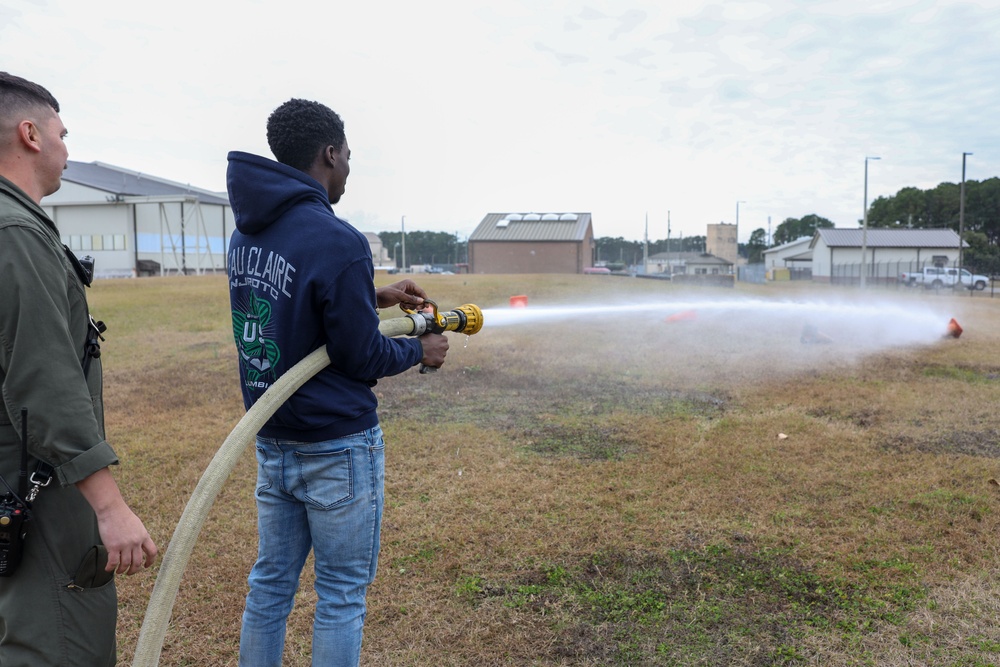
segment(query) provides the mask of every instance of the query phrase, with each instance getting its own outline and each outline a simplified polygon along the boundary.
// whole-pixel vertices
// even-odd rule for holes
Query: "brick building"
[[[590,212],[574,213],[490,213],[485,216],[468,240],[468,254],[471,273],[582,273],[584,269],[593,266],[594,238]]]

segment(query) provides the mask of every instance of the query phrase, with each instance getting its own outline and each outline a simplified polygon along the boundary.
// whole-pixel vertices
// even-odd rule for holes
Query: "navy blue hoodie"
[[[388,338],[379,333],[373,265],[368,241],[361,233],[333,213],[327,193],[317,180],[292,167],[255,155],[233,151],[228,156],[227,186],[236,224],[227,258],[234,335],[240,357],[240,374],[245,405],[248,409],[278,377],[314,350],[325,345],[332,363],[301,387],[261,429],[260,436],[311,442],[357,433],[378,424],[377,400],[371,389],[379,378],[399,374],[422,360],[422,346],[415,338]]]

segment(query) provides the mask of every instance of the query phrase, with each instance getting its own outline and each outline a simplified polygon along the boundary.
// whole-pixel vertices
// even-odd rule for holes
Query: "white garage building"
[[[844,229],[831,228],[817,230],[810,244],[812,255],[812,276],[814,281],[851,283],[859,281],[863,268],[867,279],[876,282],[894,282],[902,271],[920,271],[925,266],[956,266],[959,258],[959,235],[952,229],[868,229],[866,237],[861,229]]]
[[[227,195],[198,188],[99,162],[87,163],[70,161],[63,174],[61,189],[41,201],[41,206],[55,222],[64,243],[79,256],[89,255],[95,257],[95,276],[100,277],[205,273],[225,270],[227,245],[234,226],[234,219]]]

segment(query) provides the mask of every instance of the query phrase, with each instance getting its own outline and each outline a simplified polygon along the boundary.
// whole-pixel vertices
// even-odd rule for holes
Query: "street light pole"
[[[965,198],[966,164],[966,157],[974,153],[969,152],[963,152],[962,157],[962,178],[960,192],[959,232],[959,252],[958,257],[959,279],[959,284],[961,281],[961,271],[963,267],[963,246],[964,224]]]
[[[739,243],[739,212],[740,204],[746,202],[739,199],[736,203],[736,219],[735,224],[736,230],[736,234],[735,238],[736,242],[736,256],[734,266],[734,272],[738,281]]]
[[[860,286],[862,290],[866,288],[866,275],[868,266],[866,257],[867,253],[867,233],[868,211],[868,162],[871,160],[879,160],[881,157],[875,157],[865,156],[864,184],[864,202],[863,229],[861,255]]]
[[[668,273],[673,274],[673,267],[670,262],[671,236],[671,214],[669,209],[668,212],[668,223],[667,246],[667,265]]]
[[[406,274],[406,257],[405,234],[405,215],[403,215],[401,222],[401,230],[402,252],[402,262],[401,271]]]

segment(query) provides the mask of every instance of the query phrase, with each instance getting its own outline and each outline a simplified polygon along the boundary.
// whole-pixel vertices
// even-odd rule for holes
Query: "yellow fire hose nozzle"
[[[427,298],[424,302],[426,308],[420,311],[404,309],[408,314],[404,319],[410,319],[413,323],[413,330],[403,335],[417,336],[427,333],[442,333],[450,331],[472,335],[480,331],[483,325],[483,316],[482,311],[478,306],[471,304],[466,304],[450,311],[440,312],[436,303]]]
[[[442,333],[450,331],[472,335],[480,331],[483,325],[483,316],[482,311],[478,306],[471,304],[466,304],[453,310],[442,313],[435,302],[429,299],[424,299],[425,309],[420,311],[403,309],[408,313],[405,317],[384,321],[380,324],[380,329],[385,333],[384,324],[398,322],[399,335],[421,336],[425,333]],[[421,364],[419,373],[423,374],[436,371],[436,368]]]

